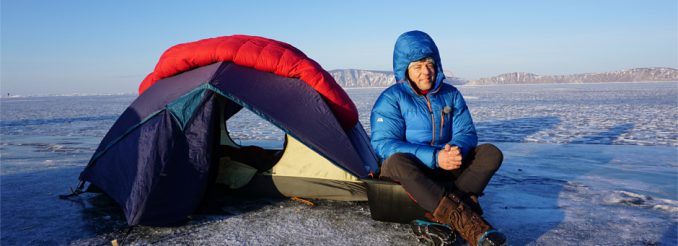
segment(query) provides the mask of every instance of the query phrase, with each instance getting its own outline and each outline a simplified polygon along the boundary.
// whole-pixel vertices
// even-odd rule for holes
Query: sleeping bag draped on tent
[[[309,179],[350,184],[377,171],[377,160],[369,144],[369,140],[358,119],[355,105],[332,77],[315,62],[289,44],[260,37],[235,35],[202,40],[174,46],[163,54],[155,69],[140,85],[140,95],[122,114],[103,139],[80,178],[103,191],[121,205],[129,225],[171,225],[183,222],[198,206],[212,177],[221,169],[220,175],[237,176],[238,172],[219,167],[224,121],[242,108],[246,108],[282,129],[287,135],[286,146],[267,174],[287,180]],[[284,194],[290,196],[308,194],[286,185]],[[323,196],[322,191],[315,191],[315,196],[329,198],[333,196]]]

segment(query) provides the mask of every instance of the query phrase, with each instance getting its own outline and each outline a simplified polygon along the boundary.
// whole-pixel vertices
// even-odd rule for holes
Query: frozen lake
[[[481,198],[487,219],[509,236],[512,245],[678,245],[678,82],[658,83],[624,83],[488,86],[459,86],[466,99],[477,126],[480,141],[496,143],[505,153],[504,164],[486,190],[487,195]],[[416,243],[407,226],[370,220],[367,203],[318,201],[318,206],[311,208],[293,201],[269,199],[237,201],[216,214],[197,214],[187,225],[173,228],[137,227],[127,235],[125,219],[115,204],[102,196],[87,194],[77,203],[59,200],[56,195],[65,193],[77,184],[77,178],[105,133],[135,96],[81,96],[0,98],[0,163],[1,205],[0,232],[2,245],[27,244],[105,244],[114,239],[134,244],[329,244],[340,245],[370,244],[411,245]],[[250,113],[243,113],[228,123],[237,142],[255,141],[281,144],[283,133]],[[383,88],[346,90],[359,108],[361,121],[369,132],[369,110]]]

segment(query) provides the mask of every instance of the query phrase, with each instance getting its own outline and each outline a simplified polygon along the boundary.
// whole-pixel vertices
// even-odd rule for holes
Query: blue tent
[[[345,172],[359,178],[364,178],[377,169],[377,160],[369,145],[368,137],[359,122],[351,129],[344,129],[320,95],[306,83],[296,78],[288,78],[227,62],[219,62],[191,70],[159,81],[138,97],[122,114],[103,139],[88,165],[80,175],[80,179],[90,183],[114,199],[122,208],[130,225],[171,225],[183,222],[197,207],[205,194],[211,172],[215,172],[219,163],[220,125],[243,107],[252,111],[281,129],[289,135]]]

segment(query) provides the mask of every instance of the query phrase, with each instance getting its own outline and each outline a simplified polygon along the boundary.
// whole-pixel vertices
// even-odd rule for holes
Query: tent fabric
[[[272,176],[271,181],[278,191],[279,192],[286,197],[301,197],[315,199],[325,199],[339,201],[367,201],[367,191],[363,182],[339,180],[323,179],[300,177],[278,176]],[[254,184],[258,184],[255,180]]]
[[[237,83],[220,83],[213,85],[218,89],[227,93],[228,98],[235,101],[251,110],[306,144],[307,146],[335,162],[342,168],[359,177],[366,177],[372,171],[376,170],[365,169],[364,162],[355,149],[349,138],[320,96],[314,90],[298,79],[286,78],[228,63],[213,81],[237,81]],[[372,169],[377,165],[371,165]]]
[[[205,81],[210,81],[215,71],[219,68],[220,64],[214,64],[195,69],[189,73],[185,73],[172,77],[163,80],[163,83],[154,86],[148,89],[147,93],[138,97],[122,114],[116,121],[104,137],[98,148],[95,152],[95,156],[91,159],[96,159],[98,154],[104,153],[105,150],[118,141],[130,131],[136,129],[130,126],[138,126],[156,114],[168,104],[198,87],[204,85]]]
[[[234,195],[255,196],[268,196],[301,197],[315,199],[325,199],[345,201],[367,201],[367,192],[362,180],[337,167],[328,160],[310,149],[293,137],[287,135],[284,148],[279,159],[273,168],[262,173],[257,173],[255,168],[250,166],[248,162],[238,162],[224,156],[220,161],[218,177],[216,182],[229,188],[227,192]]]
[[[339,201],[368,201],[368,194],[365,182],[338,180],[312,178],[256,174],[248,184],[239,189],[212,189],[211,191],[224,196],[231,195],[239,196],[260,197],[264,196],[269,197],[300,197],[312,199],[323,199]]]
[[[352,175],[341,169],[307,147],[293,137],[287,137],[285,151],[280,159],[272,169],[272,175],[277,176],[302,177],[320,179],[326,179],[346,181],[359,181],[359,179]]]
[[[215,131],[218,124],[215,117],[210,117],[215,107],[215,93],[205,89],[202,105],[193,113],[194,117],[206,120],[194,120],[182,130],[169,111],[163,110],[138,126],[122,126],[123,128],[132,127],[132,130],[102,153],[96,153],[89,165],[81,174],[81,180],[90,182],[113,198],[122,207],[129,225],[143,224],[148,225],[172,225],[183,222],[187,216],[198,206],[207,184],[210,166],[213,162],[212,150],[218,140],[217,134],[208,134]],[[199,139],[190,136],[205,136]]]
[[[242,107],[246,108],[272,123],[327,160],[335,167],[359,178],[364,178],[377,169],[376,157],[371,149],[360,144],[366,142],[364,130],[360,132],[357,124],[349,130],[344,130],[335,115],[320,94],[305,82],[297,78],[289,78],[228,62],[218,62],[163,79],[145,90],[123,113],[103,139],[86,168],[80,175],[81,180],[89,182],[113,198],[122,207],[129,225],[143,225],[164,226],[182,223],[198,206],[204,195],[211,176],[216,169],[218,158],[217,147],[221,140],[221,122]]]
[[[329,73],[322,69],[320,65],[308,57],[301,51],[286,43],[261,37],[242,35],[234,35],[206,39],[177,45],[164,52],[154,70],[140,83],[139,94],[143,93],[159,80],[169,77],[200,67],[219,62],[232,62],[238,65],[251,68],[285,77],[298,78],[305,82],[321,94],[344,128],[352,128],[358,121],[358,110],[344,90],[340,87]]]

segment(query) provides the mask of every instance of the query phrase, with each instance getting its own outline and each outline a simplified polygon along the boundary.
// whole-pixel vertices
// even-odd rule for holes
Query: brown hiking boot
[[[492,243],[491,245],[501,245],[505,243],[505,237],[497,231],[492,229],[492,226],[475,212],[467,205],[461,201],[458,197],[453,194],[448,194],[442,198],[438,206],[434,211],[433,215],[437,221],[450,225],[467,241],[473,246],[480,244]],[[486,240],[494,238],[494,236],[501,236],[497,239],[503,239],[496,242],[489,241],[485,242]],[[493,236],[488,238],[488,235],[492,235]]]

